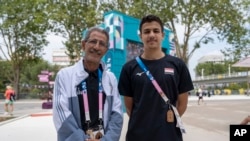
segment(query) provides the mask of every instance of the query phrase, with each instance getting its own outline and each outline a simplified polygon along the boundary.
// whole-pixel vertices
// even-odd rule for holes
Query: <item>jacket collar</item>
[[[84,70],[83,61],[83,59],[80,60],[75,64],[73,69],[77,70],[76,71],[75,76],[76,74],[75,85],[76,86],[82,82],[82,81],[88,77],[88,73]],[[104,62],[101,61],[100,63],[103,70],[103,73],[105,73],[106,69],[106,67],[104,63]]]

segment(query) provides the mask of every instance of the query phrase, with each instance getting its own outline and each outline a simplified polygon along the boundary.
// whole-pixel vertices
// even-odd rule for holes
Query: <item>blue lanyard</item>
[[[146,74],[151,81],[155,80],[151,73],[150,72],[141,60],[137,55],[136,60],[140,66],[141,68]]]
[[[169,99],[168,99],[159,85],[150,72],[146,67],[139,57],[137,55],[136,60],[141,68],[146,74],[151,81],[157,91],[166,103],[170,102],[169,101]]]

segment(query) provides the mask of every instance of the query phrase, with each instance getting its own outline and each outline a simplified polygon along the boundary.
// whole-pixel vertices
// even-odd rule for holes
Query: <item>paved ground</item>
[[[33,99],[24,99],[26,100],[20,99],[22,100],[17,100],[14,105],[14,117],[18,117],[29,114],[42,112],[47,111],[41,108],[42,107],[42,103],[46,101],[45,100]],[[4,101],[2,98],[0,101],[0,117],[4,112]]]
[[[186,112],[182,118],[184,123],[188,129],[187,134],[184,134],[184,139],[187,141],[196,141],[200,140],[205,141],[229,141],[229,125],[232,124],[239,124],[243,118],[244,118],[248,115],[250,115],[250,101],[249,97],[241,99],[238,97],[234,99],[230,99],[224,100],[223,99],[218,97],[218,99],[214,100],[212,99],[214,98],[209,99],[207,98],[205,102],[201,105],[197,105],[197,101],[190,101],[189,104],[188,108]]]
[[[187,131],[187,133],[183,135],[185,141],[229,141],[229,124],[238,124],[245,116],[250,114],[250,96],[214,96],[209,98],[205,96],[205,103],[198,105],[197,102],[197,97],[192,97],[192,95],[189,99],[188,109],[182,118]],[[4,122],[0,122],[0,135],[1,141],[34,141],[32,140],[41,141],[56,141],[56,134],[52,120],[52,110],[42,110],[40,106],[29,107],[33,110],[25,110],[25,105],[21,111],[15,111],[15,115],[19,117],[9,121]],[[128,117],[124,113],[124,124],[120,141],[124,141],[125,136],[127,127]],[[33,102],[33,105],[40,105],[42,101],[19,101],[15,104],[22,104],[26,105]],[[2,101],[0,101],[0,106],[2,106]],[[2,114],[1,111],[0,109],[0,114]]]

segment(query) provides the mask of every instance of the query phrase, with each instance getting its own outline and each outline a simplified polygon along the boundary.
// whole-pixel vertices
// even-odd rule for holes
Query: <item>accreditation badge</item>
[[[104,136],[104,132],[102,128],[101,130],[97,131],[94,132],[95,138],[96,139],[100,139]]]
[[[174,122],[174,114],[172,110],[170,109],[169,109],[166,114],[166,121],[172,123],[170,122]]]

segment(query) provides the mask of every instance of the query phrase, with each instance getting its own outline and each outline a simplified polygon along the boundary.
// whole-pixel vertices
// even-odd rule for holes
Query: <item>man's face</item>
[[[90,35],[89,39],[87,41],[83,41],[82,44],[82,48],[85,52],[85,61],[87,61],[95,63],[99,63],[102,57],[104,56],[108,49],[108,45],[107,38],[103,33],[97,31],[93,31]]]
[[[160,47],[161,49],[161,45],[163,38],[164,40],[164,33],[162,32],[160,24],[154,21],[152,22],[147,22],[143,24],[141,30],[140,37],[144,45],[144,46],[145,49],[150,48],[148,49],[158,48]]]

